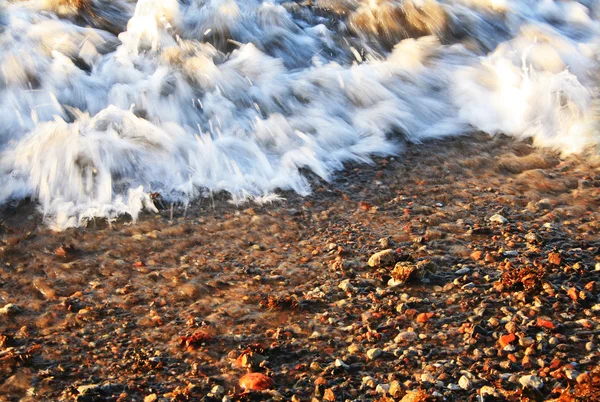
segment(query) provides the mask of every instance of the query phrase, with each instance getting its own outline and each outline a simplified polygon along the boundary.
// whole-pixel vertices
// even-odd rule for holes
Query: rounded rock
[[[239,384],[241,388],[248,390],[253,390],[260,391],[272,388],[274,384],[273,380],[269,377],[263,374],[259,373],[250,373],[245,375],[240,379]]]
[[[543,381],[538,377],[534,375],[524,375],[526,376],[522,376],[519,380],[520,384],[525,388],[529,388],[538,389],[542,388],[544,385]]]

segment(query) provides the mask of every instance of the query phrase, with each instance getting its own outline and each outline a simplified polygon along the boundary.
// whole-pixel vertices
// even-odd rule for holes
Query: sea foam
[[[49,223],[58,229],[77,226],[97,217],[111,220],[125,214],[135,219],[142,210],[155,210],[150,194],[158,192],[165,201],[187,203],[210,192],[227,191],[235,202],[272,199],[278,189],[308,194],[311,188],[301,169],[308,169],[327,181],[349,161],[369,162],[371,156],[397,154],[403,141],[417,142],[480,131],[533,139],[536,145],[552,147],[568,154],[598,145],[594,122],[594,104],[599,31],[596,1],[573,2],[490,0],[435,1],[431,0],[316,0],[312,7],[293,2],[263,2],[252,0],[151,0],[35,1],[11,1],[0,10],[0,204],[29,196],[38,201]]]

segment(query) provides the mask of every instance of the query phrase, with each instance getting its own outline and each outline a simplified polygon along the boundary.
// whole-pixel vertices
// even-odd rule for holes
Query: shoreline
[[[399,157],[376,158],[372,165],[351,164],[330,183],[312,179],[313,193],[305,198],[286,191],[285,201],[269,205],[232,205],[223,199],[198,201],[170,222],[170,211],[142,215],[136,224],[119,223],[55,232],[39,224],[39,216],[29,220],[31,205],[0,216],[0,308],[13,303],[0,320],[0,384],[0,400],[224,400],[358,400],[465,400],[480,394],[487,400],[541,400],[600,397],[600,335],[599,264],[600,260],[600,157],[573,155],[562,159],[554,152],[503,136],[476,135],[409,145]],[[270,391],[242,392],[238,380],[249,371],[265,374],[274,381]],[[399,283],[395,262],[410,270],[427,262],[429,268],[411,282]],[[392,261],[371,267],[367,262],[374,253],[392,249]]]

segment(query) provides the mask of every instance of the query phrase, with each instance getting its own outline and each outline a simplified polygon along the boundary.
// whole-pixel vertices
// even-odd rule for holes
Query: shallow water
[[[309,2],[271,2],[223,0],[139,0],[46,0],[8,1],[0,6],[0,204],[28,197],[38,200],[50,224],[58,229],[80,225],[94,217],[115,218],[126,213],[135,219],[142,209],[154,210],[150,193],[158,192],[166,202],[188,202],[209,192],[228,191],[235,203],[250,198],[265,201],[276,199],[276,188],[308,194],[311,188],[300,170],[307,168],[326,180],[347,161],[368,161],[370,156],[400,153],[402,141],[414,142],[481,131],[534,139],[536,145],[554,147],[567,155],[597,144],[594,122],[599,27],[597,1],[419,0],[396,1],[328,0]]]

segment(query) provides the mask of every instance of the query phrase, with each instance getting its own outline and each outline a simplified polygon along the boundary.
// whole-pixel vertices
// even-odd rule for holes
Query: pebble
[[[265,375],[260,373],[248,373],[241,378],[239,382],[240,387],[244,389],[260,391],[272,388],[274,384],[273,380]]]
[[[542,388],[544,384],[542,380],[538,377],[534,375],[524,375],[526,376],[522,376],[519,380],[520,384],[525,388],[531,388],[538,389]]]
[[[519,345],[523,347],[527,347],[531,346],[534,342],[533,338],[529,337],[521,337],[523,338],[519,338]]]
[[[366,388],[364,387],[371,388],[371,389],[376,387],[376,384],[374,379],[370,376],[366,376],[362,378],[361,384],[361,388]]]
[[[415,402],[422,401],[424,397],[422,392],[418,391],[414,391],[410,390],[412,391],[407,391],[406,395],[401,399],[401,402]]]
[[[461,268],[456,271],[455,270],[455,274],[459,275],[463,275],[470,272],[470,269],[468,267],[465,267]]]
[[[527,233],[524,237],[527,242],[532,243],[536,243],[540,241],[540,240],[539,236],[535,233],[533,232],[529,232],[531,233]]]
[[[347,280],[343,280],[338,286],[339,288],[345,292],[351,292],[355,289],[353,285],[351,284],[349,279],[345,279]]]
[[[347,347],[348,353],[352,354],[356,354],[360,352],[362,350],[361,346],[355,343],[354,343]]]
[[[336,359],[334,364],[335,364],[336,367],[340,367],[341,368],[346,369],[350,368],[350,366],[342,361],[343,360],[339,359],[340,358]]]
[[[402,392],[402,387],[399,381],[392,381],[388,390],[389,395],[393,397],[394,398],[398,398]]]
[[[420,377],[420,381],[424,383],[430,383],[432,384],[436,382],[436,380],[434,376],[429,373],[422,373]]]
[[[379,394],[387,394],[390,388],[390,384],[378,384],[375,391]]]
[[[17,305],[10,303],[3,306],[5,307],[0,308],[0,315],[8,315],[6,316],[14,315],[18,313],[19,313],[20,309]]]
[[[224,387],[220,385],[216,385],[211,389],[211,393],[216,395],[220,395],[224,393],[225,391]]]
[[[549,209],[551,205],[551,203],[549,199],[547,198],[543,198],[545,199],[542,199],[537,202],[537,206],[542,209]]]
[[[374,267],[388,266],[393,265],[396,261],[397,257],[395,252],[391,249],[387,249],[382,251],[381,251],[374,254],[369,258],[368,263],[369,266]]]
[[[488,396],[493,396],[493,397],[497,395],[497,393],[494,387],[485,385],[487,386],[485,386],[481,387],[480,391],[480,395],[485,396],[490,395]]]
[[[383,352],[382,349],[378,348],[372,348],[374,349],[369,349],[366,354],[369,360],[374,360],[381,356]]]
[[[464,375],[459,379],[458,384],[463,390],[470,390],[472,387],[472,382]]]
[[[407,331],[399,333],[394,340],[396,343],[403,342],[408,342],[416,340],[418,336],[416,332],[412,331]]]
[[[575,381],[577,378],[581,373],[575,370],[571,369],[566,369],[565,368],[564,373],[567,379]]]
[[[505,224],[509,221],[506,218],[499,214],[493,214],[489,219],[490,222],[495,223],[501,224]]]

